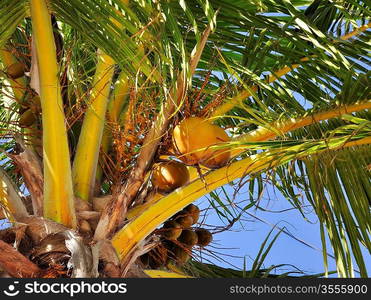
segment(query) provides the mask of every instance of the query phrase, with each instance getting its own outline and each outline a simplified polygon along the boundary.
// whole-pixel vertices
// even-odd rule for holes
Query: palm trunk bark
[[[5,270],[11,277],[18,278],[35,278],[40,277],[42,270],[36,265],[26,258],[10,245],[0,240],[0,265],[1,269]]]

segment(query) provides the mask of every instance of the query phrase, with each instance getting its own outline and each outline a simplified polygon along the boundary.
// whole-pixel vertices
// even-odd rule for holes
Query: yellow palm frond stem
[[[262,153],[234,162],[229,165],[219,169],[211,171],[201,178],[197,179],[165,196],[152,205],[139,216],[130,222],[114,235],[112,239],[112,244],[121,260],[124,260],[136,247],[143,240],[161,224],[186,206],[206,194],[234,180],[250,174],[259,172],[276,167],[293,159],[301,158],[305,155],[314,155],[327,150],[337,149],[340,147],[347,147],[346,140],[337,138],[326,141],[322,141],[310,152],[300,155],[301,145],[279,149],[268,150]],[[371,142],[369,138],[364,142],[358,141],[359,144],[365,144]],[[290,153],[283,157],[282,159],[282,153]],[[354,146],[354,144],[349,145]]]
[[[28,217],[28,213],[24,204],[21,199],[17,190],[8,176],[1,168],[0,171],[0,216],[8,219],[11,221],[16,221],[24,217]]]
[[[59,73],[56,55],[56,51],[50,15],[45,0],[31,0],[31,12],[33,35],[35,41],[39,72],[40,88],[40,95],[42,111],[43,137],[44,188],[44,217],[51,219],[68,227],[76,228],[76,219],[74,207],[74,199],[72,183],[70,159],[64,113],[59,80]]]
[[[148,275],[149,277],[154,278],[193,278],[193,277],[182,274],[177,273],[168,271],[160,270],[144,270],[144,273]]]
[[[16,79],[13,79],[9,77],[7,79],[9,82],[16,102],[20,103],[21,99],[22,100],[26,90],[26,80],[24,76],[21,77]],[[9,50],[5,49],[0,49],[0,59],[3,64],[3,68],[7,71],[8,67],[18,62],[17,60]]]
[[[211,113],[211,117],[217,117],[222,116],[235,107],[241,104],[243,100],[249,97],[258,90],[258,85],[253,85],[246,90],[242,91],[237,95],[229,99],[224,102]],[[299,63],[297,64],[293,64],[290,66],[286,66],[276,71],[270,75],[266,81],[267,85],[275,81],[281,77],[301,66]],[[362,26],[347,34],[340,37],[340,40],[347,40],[365,31],[371,27],[371,22],[366,25]],[[301,62],[309,61],[310,57],[304,57],[300,59],[300,63]]]
[[[190,180],[191,181],[198,178],[202,175],[206,174],[210,169],[203,166],[198,168],[194,166],[187,166],[188,172],[189,172]]]
[[[163,195],[158,193],[156,193],[149,199],[144,203],[136,206],[128,210],[126,217],[129,220],[133,220],[149,207],[155,203],[163,197]]]
[[[241,104],[243,100],[251,96],[258,91],[258,85],[254,85],[247,89],[241,92],[235,96],[231,98],[226,100],[222,105],[218,107],[212,112],[211,117],[215,117],[222,116],[235,107]],[[272,83],[281,77],[294,70],[300,66],[300,64],[293,64],[290,66],[286,66],[278,70],[272,74],[271,73],[266,81],[267,85],[268,84]],[[301,62],[308,61],[310,58],[305,57],[300,60]]]
[[[109,56],[103,53],[98,48],[97,55],[98,61],[89,103],[83,122],[72,169],[75,195],[84,200],[89,201],[93,194],[100,148],[106,117],[107,106],[108,102],[112,78],[114,70],[114,60]]]
[[[307,126],[322,121],[338,117],[342,115],[364,110],[371,108],[371,100],[367,100],[365,101],[361,101],[354,104],[341,106],[332,109],[327,111],[321,112],[311,115],[297,119],[288,119],[270,124],[269,128],[261,127],[248,133],[235,138],[234,141],[245,142],[249,142],[266,141],[272,139],[276,137],[280,134],[284,134],[293,130]],[[232,157],[237,155],[246,150],[244,149],[235,149],[230,152]]]
[[[370,28],[371,28],[371,23],[369,23],[367,24],[362,26],[349,33],[345,35],[340,37],[341,40],[347,40],[357,35],[358,34],[363,32]]]
[[[130,84],[128,75],[124,72],[122,71],[119,76],[115,84],[114,90],[111,98],[108,105],[108,116],[110,121],[113,122],[117,123],[119,121],[119,117],[128,104],[128,99]]]
[[[158,201],[152,205],[139,216],[129,223],[113,236],[112,243],[117,252],[120,259],[124,259],[135,247],[141,241],[153,231],[154,229],[183,208],[205,194],[225,184],[234,179],[241,177],[246,170],[248,165],[252,163],[252,158],[247,159],[234,163],[229,166],[211,172],[204,176],[204,182],[200,179],[195,180],[189,184],[178,189]]]
[[[108,152],[112,144],[112,125],[119,124],[119,118],[121,114],[126,112],[128,104],[128,94],[130,86],[128,75],[125,72],[121,72],[115,84],[114,90],[108,104],[107,113],[107,122],[105,123],[101,145],[101,152],[100,159],[102,159],[102,155]],[[100,184],[103,173],[101,166],[98,163],[96,174],[96,182]]]
[[[341,145],[340,145],[336,148],[333,149],[339,149],[347,147],[351,147],[367,145],[371,144],[371,137],[367,137],[365,138],[353,141],[349,141],[345,143],[347,144]]]

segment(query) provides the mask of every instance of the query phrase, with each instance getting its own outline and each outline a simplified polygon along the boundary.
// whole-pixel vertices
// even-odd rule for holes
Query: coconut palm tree
[[[258,206],[265,185],[272,185],[305,218],[304,205],[310,205],[318,217],[323,244],[324,274],[328,275],[327,252],[334,252],[339,277],[368,276],[362,252],[370,251],[370,198],[371,130],[369,68],[369,9],[365,1],[272,0],[246,1],[208,0],[187,1],[87,0],[2,0],[0,4],[1,116],[1,215],[12,223],[12,227],[0,231],[0,268],[9,275],[18,277],[173,276],[268,276],[270,271],[262,269],[262,260],[271,246],[266,239],[251,271],[240,272],[197,261],[197,254],[206,250],[210,238],[209,231],[189,228],[198,218],[197,206],[189,205],[210,193],[214,209],[222,215],[233,207],[236,213],[227,230],[248,210]],[[217,192],[228,184],[236,190],[245,189],[251,196],[241,203],[224,202]]]

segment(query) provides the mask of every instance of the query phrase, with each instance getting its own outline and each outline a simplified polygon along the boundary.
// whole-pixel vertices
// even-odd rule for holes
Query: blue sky
[[[284,264],[293,265],[279,268],[277,274],[286,272],[297,268],[308,274],[315,274],[324,272],[324,268],[322,250],[318,220],[315,214],[308,208],[306,216],[308,220],[305,220],[301,214],[296,209],[286,210],[292,208],[290,203],[276,191],[271,187],[267,187],[267,194],[269,194],[269,199],[265,196],[259,205],[272,211],[278,211],[287,210],[283,212],[266,212],[250,208],[248,212],[267,222],[265,223],[249,216],[244,218],[243,226],[236,224],[231,230],[214,235],[214,241],[210,249],[238,257],[220,256],[229,262],[214,261],[219,265],[226,267],[231,267],[230,263],[238,268],[243,268],[243,257],[246,256],[246,270],[250,269],[253,261],[259,251],[261,244],[264,240],[274,225],[281,227],[285,227],[292,235],[296,237],[317,249],[317,250],[303,244],[288,235],[281,233],[268,255],[265,261],[264,267],[269,267],[273,265]],[[204,223],[217,226],[223,224],[215,213],[210,210]],[[367,269],[370,270],[371,264],[371,257],[365,248],[364,255]],[[208,201],[205,197],[196,202],[200,207],[204,209],[208,206]],[[336,267],[335,260],[328,256],[329,270],[336,271]],[[236,202],[246,199],[246,195],[242,193],[235,198]],[[330,244],[328,243],[328,253],[333,254]],[[331,277],[337,277],[336,274]]]

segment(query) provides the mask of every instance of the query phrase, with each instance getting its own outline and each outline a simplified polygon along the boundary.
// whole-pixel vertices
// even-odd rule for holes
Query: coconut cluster
[[[160,230],[162,238],[161,243],[155,248],[145,255],[141,256],[141,260],[144,265],[151,268],[158,268],[163,266],[170,262],[174,262],[179,265],[185,264],[191,258],[192,247],[198,246],[199,247],[205,247],[211,243],[212,239],[212,234],[208,230],[201,228],[192,228],[192,226],[198,222],[200,211],[196,205],[191,204],[173,216],[172,218],[165,222]]]
[[[226,165],[230,158],[230,151],[226,147],[222,147],[222,144],[229,141],[229,137],[223,129],[202,118],[196,117],[192,117],[182,120],[174,129],[172,138],[173,140],[173,146],[178,158],[183,162],[173,161],[162,162],[154,165],[152,172],[151,181],[154,188],[160,193],[167,194],[188,183],[190,179],[189,171],[186,165],[202,165],[208,168],[214,169],[222,167]],[[141,256],[141,260],[144,265],[151,268],[157,268],[163,266],[170,260],[174,261],[180,265],[186,263],[190,258],[191,251],[193,246],[206,247],[212,240],[212,235],[208,230],[201,228],[192,229],[192,226],[198,222],[200,211],[196,205],[190,204],[164,223],[161,229],[162,240],[160,244],[149,252]]]
[[[212,169],[220,168],[226,165],[230,158],[230,150],[223,146],[223,143],[227,142],[230,138],[222,128],[211,123],[207,120],[197,117],[192,117],[182,120],[174,129],[172,138],[173,140],[173,147],[178,157],[183,163],[176,161],[168,161],[155,164],[152,174],[152,185],[161,193],[169,193],[178,188],[188,183],[190,178],[188,168],[184,165],[195,165],[199,164]]]
[[[38,113],[40,112],[40,100],[39,96],[30,95],[32,96],[22,103],[22,107],[20,108],[19,127],[31,127],[37,120]],[[15,62],[7,67],[6,72],[9,78],[16,80],[24,76],[26,71],[27,67],[24,63],[20,62]]]

